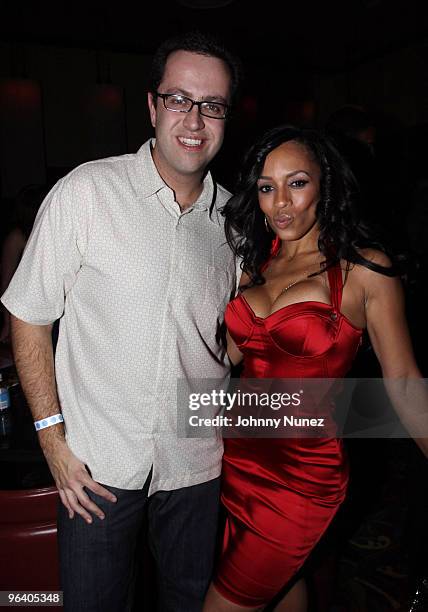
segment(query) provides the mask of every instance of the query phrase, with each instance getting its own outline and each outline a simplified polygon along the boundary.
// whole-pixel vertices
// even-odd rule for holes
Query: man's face
[[[223,142],[225,125],[224,120],[202,116],[195,105],[189,113],[168,111],[161,100],[148,93],[148,101],[152,125],[155,129],[156,143],[153,153],[153,157],[158,170],[165,180],[179,181],[193,176],[199,180],[204,172],[205,168],[218,152]],[[159,93],[174,93],[186,96],[196,101],[207,100],[229,104],[231,79],[227,65],[219,59],[185,51],[176,51],[170,55],[167,61],[163,78],[158,88]]]

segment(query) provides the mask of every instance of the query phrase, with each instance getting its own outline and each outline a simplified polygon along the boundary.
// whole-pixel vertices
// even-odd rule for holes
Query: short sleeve
[[[91,207],[92,198],[90,182],[84,172],[77,169],[57,183],[42,203],[19,265],[7,289],[0,300],[13,315],[22,320],[35,325],[48,325],[62,316],[67,293],[75,282],[83,261],[90,231]]]

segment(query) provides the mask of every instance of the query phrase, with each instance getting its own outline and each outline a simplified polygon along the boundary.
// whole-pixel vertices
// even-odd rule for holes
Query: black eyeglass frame
[[[192,107],[196,105],[200,114],[205,117],[212,119],[221,120],[225,120],[229,113],[230,109],[230,105],[214,101],[210,101],[206,100],[198,101],[193,100],[190,98],[181,94],[164,93],[156,92],[155,91],[155,95],[163,100],[163,103],[166,110],[173,112],[189,113],[194,108]],[[184,100],[188,100],[192,104],[188,110],[178,109],[171,109],[166,106],[166,99],[171,96],[175,96],[179,97]],[[224,115],[221,117],[217,117],[210,115],[205,114],[202,110],[202,104],[216,104],[224,108]]]

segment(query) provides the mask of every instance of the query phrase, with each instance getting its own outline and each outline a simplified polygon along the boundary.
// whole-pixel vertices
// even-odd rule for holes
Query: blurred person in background
[[[1,253],[1,258],[0,269],[1,279],[0,286],[2,295],[8,286],[19,263],[26,244],[32,229],[37,212],[48,190],[46,186],[34,184],[23,188],[18,194],[16,198],[12,216],[11,228],[4,238]],[[0,341],[8,343],[10,340],[10,313],[1,305],[3,319],[0,334]]]

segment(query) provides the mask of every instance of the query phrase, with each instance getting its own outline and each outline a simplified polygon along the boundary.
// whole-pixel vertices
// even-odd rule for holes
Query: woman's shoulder
[[[250,278],[249,274],[243,271],[241,275],[239,285],[239,289],[242,290],[248,286],[251,282],[251,278]]]
[[[365,293],[370,292],[370,293],[382,291],[392,285],[400,284],[398,276],[394,272],[393,262],[389,256],[381,250],[373,248],[363,248],[357,250],[358,254],[366,261],[356,263],[348,264],[349,270],[349,280],[356,285],[363,289]],[[375,267],[370,267],[371,263]]]
[[[384,252],[378,249],[372,248],[360,248],[356,250],[358,254],[364,261],[350,262],[341,260],[341,265],[342,269],[352,272],[354,276],[367,275],[375,275],[376,278],[383,272],[388,276],[388,272],[393,270],[393,263],[390,257]],[[374,267],[370,266],[374,263]],[[377,271],[375,267],[379,268]]]
[[[373,263],[378,266],[385,268],[392,268],[392,263],[391,259],[387,254],[382,251],[378,249],[372,248],[365,248],[361,249],[358,249],[358,253],[367,261]],[[366,267],[362,265],[364,264],[360,264],[361,267]]]

